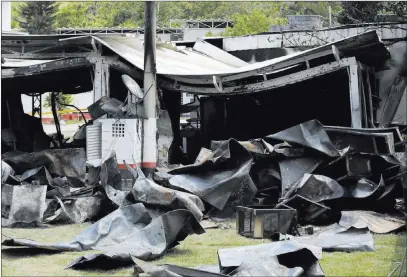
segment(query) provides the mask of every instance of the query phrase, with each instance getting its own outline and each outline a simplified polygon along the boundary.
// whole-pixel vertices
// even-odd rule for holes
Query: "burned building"
[[[2,170],[7,171],[3,184],[8,194],[2,218],[6,225],[36,221],[54,224],[58,222],[78,223],[88,220],[99,220],[68,243],[51,245],[20,239],[7,239],[2,245],[69,251],[100,250],[104,252],[78,258],[68,268],[83,268],[103,262],[124,265],[139,263],[136,259],[149,260],[159,257],[189,234],[205,232],[199,222],[205,216],[214,219],[230,218],[238,211],[238,230],[244,235],[270,238],[276,235],[297,235],[288,241],[282,236],[270,245],[247,249],[219,250],[219,273],[246,272],[258,267],[255,259],[243,265],[237,253],[248,250],[261,257],[274,256],[267,270],[287,270],[298,267],[293,276],[304,274],[324,275],[318,263],[322,251],[375,251],[371,234],[396,230],[404,225],[399,218],[382,218],[379,212],[402,210],[401,190],[405,174],[406,160],[404,152],[406,122],[402,120],[406,89],[405,50],[396,38],[392,48],[389,41],[384,42],[375,29],[330,41],[285,55],[253,63],[220,47],[218,38],[197,41],[183,46],[162,42],[157,42],[158,134],[157,138],[159,157],[157,168],[151,176],[145,176],[138,166],[143,162],[141,131],[144,117],[143,99],[150,90],[142,87],[144,62],[144,46],[142,41],[134,37],[114,35],[95,35],[2,36]],[[20,94],[32,95],[34,109],[45,92],[74,94],[93,91],[94,104],[87,108],[93,119],[78,130],[72,141],[66,141],[59,131],[54,138],[45,134],[38,118],[23,113]],[[22,207],[11,202],[37,184],[36,201],[29,201],[36,213],[21,213]],[[309,224],[332,224],[319,233],[302,236],[297,227]],[[306,260],[302,265],[295,264],[301,259],[276,259],[286,254],[285,246]],[[183,105],[180,100],[182,92],[198,96],[192,104]],[[195,112],[197,117],[181,127],[181,114]],[[114,230],[100,240],[100,226],[108,226]],[[174,272],[183,269],[172,267],[154,269]],[[393,221],[392,228],[382,228],[387,221]],[[114,232],[124,232],[126,236],[115,237]],[[374,209],[376,201],[384,204]],[[340,238],[332,243],[332,236]],[[231,262],[230,255],[238,258]]]

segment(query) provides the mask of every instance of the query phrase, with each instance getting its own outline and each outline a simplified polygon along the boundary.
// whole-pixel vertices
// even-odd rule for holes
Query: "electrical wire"
[[[56,100],[58,93],[55,93],[55,92],[51,94],[51,106],[56,128],[57,132],[57,139],[59,143],[59,148],[62,149],[62,144],[63,144],[62,140],[62,136],[61,131],[60,124],[57,113],[56,108]]]
[[[62,103],[57,99],[59,98],[55,98],[55,99],[58,103],[58,104],[69,107],[72,107],[76,109],[81,113],[82,117],[84,119],[86,126],[88,123],[84,115],[80,109],[75,106],[70,104]]]
[[[395,119],[393,119],[389,122],[387,122],[380,125],[383,127],[388,124],[392,123],[392,122],[397,120],[405,116],[406,116],[407,112],[405,113],[399,117]]]

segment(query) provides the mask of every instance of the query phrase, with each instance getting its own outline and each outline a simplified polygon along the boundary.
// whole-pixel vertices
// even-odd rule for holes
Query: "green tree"
[[[286,19],[279,17],[279,11],[275,9],[268,15],[259,10],[255,9],[252,13],[248,14],[234,14],[232,17],[235,26],[226,28],[226,31],[221,35],[226,36],[240,36],[244,35],[255,34],[268,31],[271,25],[279,25],[286,24]]]
[[[56,110],[59,111],[64,110],[65,108],[65,106],[61,104],[71,104],[73,101],[73,96],[69,94],[65,94],[59,93],[56,98]],[[49,108],[53,107],[52,106],[52,102],[51,99],[52,93],[49,93],[45,96],[44,101],[44,107]]]
[[[361,23],[368,22],[376,22],[381,20],[377,15],[384,14],[392,14],[398,16],[399,20],[407,20],[407,2],[403,1],[397,1],[389,2],[385,1],[369,2],[355,2],[347,1],[342,3],[343,11],[339,14],[338,21],[343,24]]]
[[[208,37],[215,37],[215,34],[214,34],[210,31],[206,33],[205,36]]]
[[[21,5],[25,3],[21,2],[11,2],[11,27],[12,29],[16,29],[20,28],[20,26],[18,20],[20,12],[21,6]]]
[[[31,1],[21,5],[20,7],[19,20],[18,18],[19,25],[29,33],[32,34],[49,34],[53,32],[53,26],[55,19],[55,15],[58,9],[58,4],[55,3],[55,1]]]
[[[339,23],[344,24],[358,23],[367,22],[373,22],[376,20],[377,16],[383,9],[383,3],[378,1],[376,2],[370,1],[362,2],[356,1],[352,2],[348,1],[342,2],[343,11],[339,14],[338,19]]]
[[[387,2],[383,2],[384,9],[388,12],[396,15],[404,20],[406,20],[407,18],[407,1],[389,1]]]
[[[122,2],[111,1],[107,2],[62,2],[59,10],[56,16],[56,21],[55,28],[74,28],[97,27],[103,28],[114,27],[140,27],[144,21],[143,15],[144,11],[144,2]]]

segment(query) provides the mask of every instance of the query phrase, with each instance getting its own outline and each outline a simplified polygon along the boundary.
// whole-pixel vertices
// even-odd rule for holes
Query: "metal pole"
[[[145,22],[144,45],[144,106],[146,119],[144,119],[143,132],[142,167],[147,175],[153,172],[156,167],[157,159],[157,140],[156,97],[156,66],[155,62],[156,56],[155,52],[156,46],[156,13],[154,1],[145,1]]]
[[[331,6],[327,7],[329,8],[329,26],[333,25],[332,24],[332,11]]]

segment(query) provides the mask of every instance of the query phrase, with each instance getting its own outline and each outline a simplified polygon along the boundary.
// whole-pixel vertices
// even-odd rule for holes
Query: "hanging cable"
[[[61,150],[62,146],[62,135],[59,120],[56,108],[56,102],[57,95],[60,93],[54,93],[56,92],[52,93],[51,94],[51,104],[52,112],[54,119],[55,124],[57,132],[57,139],[59,143],[59,147]]]
[[[57,99],[59,98],[56,98],[56,100],[58,103],[59,104],[63,106],[72,107],[79,111],[81,115],[84,120],[86,125],[88,124],[88,123],[84,115],[80,109],[75,106],[70,104],[62,103]]]

